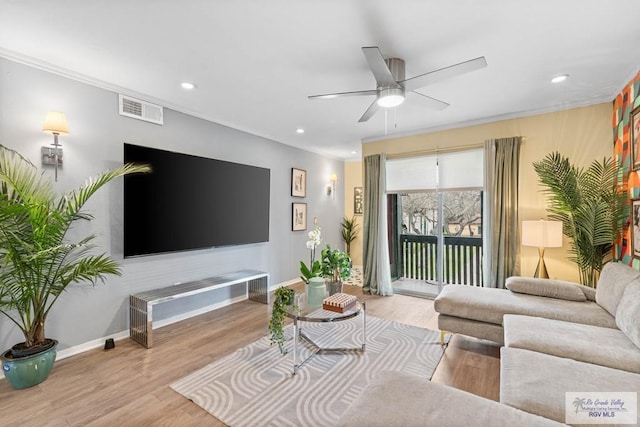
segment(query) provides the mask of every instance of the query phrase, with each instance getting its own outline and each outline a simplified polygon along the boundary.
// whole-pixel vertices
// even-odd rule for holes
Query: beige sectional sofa
[[[464,427],[484,426],[501,427],[525,426],[530,427],[548,427],[564,425],[543,417],[538,416],[453,388],[428,381],[415,375],[390,371],[384,371],[379,374],[341,416],[337,425],[341,427],[411,427],[415,426]]]
[[[595,294],[591,289],[569,282],[515,277],[507,279],[507,289],[490,289],[451,285],[445,287],[433,304],[439,314],[439,327],[444,330],[491,340],[505,345],[501,350],[501,380],[500,401],[509,406],[561,422],[566,420],[565,392],[640,392],[640,272],[620,263],[610,263],[604,266]]]
[[[567,414],[567,392],[635,392],[640,396],[640,272],[620,263],[609,263],[604,267],[596,290],[569,282],[515,277],[507,279],[507,289],[491,289],[452,285],[446,286],[434,302],[441,330],[473,336],[501,343],[500,403],[403,373],[381,372],[340,418],[339,426],[410,426],[417,425],[460,426],[539,426],[564,425]],[[636,425],[640,425],[640,417],[636,411]]]
[[[603,270],[600,281],[604,288],[599,292],[581,285],[563,281],[517,277],[507,278],[506,287],[511,290],[491,288],[481,288],[458,285],[446,285],[434,302],[434,308],[439,314],[438,321],[439,329],[489,340],[503,344],[504,340],[503,318],[505,314],[516,314],[561,320],[577,323],[612,328],[617,328],[615,317],[617,304],[627,284],[640,277],[640,272],[618,263],[608,263]]]

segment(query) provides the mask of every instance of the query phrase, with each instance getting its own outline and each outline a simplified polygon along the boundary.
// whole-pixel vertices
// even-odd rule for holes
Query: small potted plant
[[[269,323],[269,331],[271,335],[271,343],[278,345],[280,350],[283,355],[287,353],[287,351],[284,345],[284,323],[286,315],[287,307],[294,303],[294,290],[281,286],[275,290],[275,296],[272,309],[272,314]]]
[[[302,260],[300,263],[301,280],[305,283],[307,298],[307,304],[311,306],[320,306],[326,295],[326,289],[324,281],[322,277],[322,267],[321,262],[315,259],[316,248],[322,243],[321,229],[318,224],[317,218],[314,218],[314,230],[310,231],[308,235],[309,239],[305,244],[310,251],[310,263],[308,267]]]
[[[93,215],[81,209],[96,191],[115,178],[132,173],[150,171],[148,166],[128,164],[91,179],[82,187],[66,195],[58,196],[54,190],[52,181],[45,178],[32,163],[13,150],[0,146],[0,312],[19,327],[24,336],[24,342],[17,344],[0,355],[5,376],[13,387],[19,389],[36,385],[46,379],[55,361],[57,341],[45,336],[45,325],[48,314],[61,294],[72,283],[95,283],[110,274],[119,274],[117,263],[107,254],[93,254],[95,235],[91,235],[73,243],[66,238],[68,230],[78,220],[91,220]]]
[[[347,279],[351,274],[351,268],[352,264],[350,256],[348,254],[337,249],[332,249],[330,245],[327,245],[322,251],[322,262],[321,267],[323,276],[327,281],[330,296],[336,293],[342,292],[342,280]]]
[[[358,224],[354,215],[350,218],[345,216],[341,224],[341,234],[342,238],[346,245],[346,253],[350,256],[351,243],[357,238],[358,232]]]
[[[309,239],[306,243],[306,247],[310,250],[310,263],[308,267],[303,261],[300,261],[300,267],[301,279],[305,284],[309,284],[310,279],[314,277],[319,277],[321,274],[321,266],[320,261],[315,260],[315,252],[316,248],[322,242],[321,229],[318,224],[317,218],[314,218],[314,230],[310,231],[308,235]]]

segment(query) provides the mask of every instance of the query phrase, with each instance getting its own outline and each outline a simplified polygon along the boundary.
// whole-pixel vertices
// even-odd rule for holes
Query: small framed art
[[[307,203],[292,203],[292,231],[302,231],[306,230],[307,226]]]
[[[306,170],[296,168],[292,168],[291,177],[291,196],[296,197],[306,197],[306,194],[307,174]]]
[[[635,258],[640,258],[640,199],[631,199],[632,209],[632,225],[631,230],[632,253]]]
[[[631,161],[632,170],[636,170],[640,169],[640,145],[639,147],[640,139],[640,106],[631,111],[629,124],[630,128]]]
[[[354,214],[357,215],[362,215],[363,213],[363,187],[354,187]]]

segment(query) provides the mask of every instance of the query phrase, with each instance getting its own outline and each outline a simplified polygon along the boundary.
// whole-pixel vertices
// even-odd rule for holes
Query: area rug
[[[364,353],[353,351],[316,354],[293,375],[292,356],[291,326],[286,327],[288,355],[282,356],[277,346],[271,346],[267,336],[171,384],[171,388],[192,401],[226,424],[232,426],[333,426],[340,416],[380,371],[401,371],[424,377],[426,382],[430,379],[443,353],[439,332],[407,325],[367,315],[366,349]],[[362,318],[358,317],[351,320],[333,323],[304,323],[303,331],[319,345],[334,347],[359,347],[362,342]],[[311,352],[310,347],[302,347],[303,358]]]

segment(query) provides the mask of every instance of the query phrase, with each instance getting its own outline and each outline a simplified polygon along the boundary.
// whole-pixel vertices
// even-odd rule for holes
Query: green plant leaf
[[[614,185],[617,174],[617,165],[612,159],[606,158],[601,162],[596,160],[586,169],[572,166],[569,159],[554,151],[533,165],[541,183],[548,202],[549,219],[561,221],[563,225],[563,233],[570,238],[571,245],[570,252],[572,261],[576,262],[579,269],[582,283],[594,288],[603,264],[613,258],[613,247],[629,214],[626,191],[621,191]]]
[[[149,166],[128,164],[90,179],[82,187],[65,195],[60,196],[54,191],[52,182],[39,173],[36,167],[14,150],[0,146],[0,312],[21,328],[27,347],[45,341],[44,328],[47,315],[62,292],[72,283],[94,283],[105,280],[106,275],[119,273],[117,263],[105,254],[93,254],[95,236],[90,235],[76,242],[67,241],[67,233],[74,222],[93,219],[93,215],[82,211],[83,206],[98,190],[115,178],[132,173],[149,172]]]

